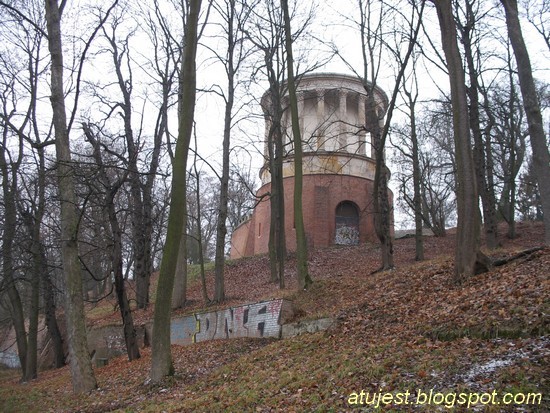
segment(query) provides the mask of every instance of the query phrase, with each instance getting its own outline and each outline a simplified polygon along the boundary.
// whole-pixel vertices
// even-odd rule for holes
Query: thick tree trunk
[[[78,247],[77,238],[78,220],[74,178],[74,171],[71,164],[71,155],[65,108],[63,77],[63,61],[60,24],[61,14],[57,0],[45,0],[48,37],[48,43],[51,56],[51,102],[53,113],[53,117],[57,163],[57,174],[61,212],[61,246],[63,269],[65,280],[65,312],[73,389],[76,393],[89,391],[97,387],[96,379],[93,373],[87,342],[83,297],[81,270],[78,255]]]
[[[550,245],[550,155],[542,121],[542,115],[532,72],[529,55],[524,41],[518,15],[517,0],[501,0],[505,10],[508,33],[516,58],[518,73],[525,111],[528,123],[530,139],[533,153],[533,162],[542,203],[546,245]]]
[[[27,343],[27,363],[25,371],[25,381],[31,380],[37,378],[38,360],[38,328],[40,304],[40,281],[43,276],[48,270],[42,243],[41,230],[43,215],[45,207],[45,168],[43,148],[40,148],[38,155],[39,161],[38,180],[37,184],[38,194],[38,199],[35,205],[34,215],[26,211],[21,213],[24,223],[27,228],[30,235],[30,250],[32,257],[32,270],[30,271],[31,279],[31,290],[29,306],[29,325]]]
[[[443,47],[446,59],[451,89],[451,95],[457,175],[457,208],[458,216],[454,279],[455,283],[460,283],[467,277],[476,274],[476,262],[481,255],[479,247],[480,215],[478,205],[478,197],[475,174],[475,169],[472,157],[470,138],[470,127],[469,123],[464,71],[462,67],[462,61],[457,42],[457,34],[450,0],[434,0],[439,20]]]
[[[275,170],[271,167],[271,179],[270,204],[270,224],[268,246],[269,259],[270,271],[270,282],[275,283],[278,281],[277,250],[278,229],[277,224],[277,205],[276,198],[278,195],[274,192],[275,188],[273,180],[274,176],[273,171]]]
[[[377,156],[373,195],[375,231],[380,242],[382,263],[381,270],[388,270],[394,268],[393,253],[393,241],[391,235],[391,209],[388,194],[389,189],[387,177],[389,172],[385,163],[383,146],[380,135],[380,129],[377,133],[373,133],[373,145],[376,149]]]
[[[55,368],[62,368],[65,364],[65,354],[63,346],[63,340],[57,319],[56,312],[56,308],[54,294],[54,288],[48,270],[45,270],[43,284],[42,282],[45,311],[45,321],[52,344],[54,355],[54,364]]]
[[[374,84],[369,84],[366,78],[367,72],[365,64],[364,88],[367,94],[366,103],[366,123],[367,129],[371,134],[376,163],[373,193],[373,212],[375,231],[381,246],[381,257],[382,263],[380,270],[385,271],[394,267],[393,256],[393,241],[391,237],[391,213],[388,195],[389,188],[387,182],[387,176],[389,172],[385,163],[384,148],[384,144],[382,140],[382,131],[378,114],[376,108],[376,103],[374,95]]]
[[[275,202],[276,206],[275,213],[275,223],[277,230],[277,237],[275,242],[277,269],[277,278],[279,282],[279,288],[284,290],[285,286],[284,272],[287,256],[285,218],[286,220],[285,208],[283,170],[284,149],[281,123],[283,114],[281,105],[280,92],[280,84],[277,82],[273,82],[273,87],[277,89],[277,99],[273,103],[277,105],[273,107],[276,118],[276,123],[273,137],[275,149],[273,164],[275,173],[272,177],[271,187],[276,189],[276,195]]]
[[[174,374],[170,345],[170,307],[182,231],[185,221],[181,211],[186,202],[185,184],[186,178],[187,157],[193,128],[196,88],[196,66],[195,61],[198,38],[198,22],[201,4],[201,0],[190,0],[185,31],[185,45],[180,78],[179,113],[179,129],[173,166],[173,176],[170,208],[166,240],[160,272],[155,305],[152,346],[151,369],[150,373],[152,382],[160,382],[165,376]]]
[[[297,270],[298,284],[300,289],[307,289],[313,282],[308,271],[308,255],[306,235],[304,226],[302,204],[303,177],[302,144],[298,110],[298,102],[294,76],[291,26],[287,0],[281,0],[281,6],[283,11],[285,35],[285,50],[287,54],[287,71],[288,75],[287,82],[291,116],[294,153],[294,218],[296,234],[296,244]]]
[[[273,282],[278,282],[281,289],[285,288],[284,271],[286,256],[285,215],[284,187],[282,173],[283,147],[283,139],[281,129],[282,112],[280,94],[280,85],[276,80],[273,71],[270,71],[270,99],[269,114],[270,118],[267,144],[271,178],[270,203],[271,210],[270,217],[269,251],[271,280]]]
[[[181,206],[180,212],[183,216],[183,220],[180,237],[181,237],[177,253],[177,261],[174,279],[173,293],[171,299],[171,308],[174,309],[182,308],[186,302],[188,269],[187,264],[188,254],[187,247],[188,243],[187,228],[187,221],[189,218],[187,215],[187,205],[186,203]],[[183,186],[182,191],[187,191],[187,182]],[[164,259],[164,253],[163,255],[163,261]]]

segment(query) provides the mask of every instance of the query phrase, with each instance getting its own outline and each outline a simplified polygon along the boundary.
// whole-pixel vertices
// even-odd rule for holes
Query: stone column
[[[358,111],[359,127],[364,129],[363,130],[360,135],[361,147],[358,153],[364,155],[371,157],[371,147],[366,138],[369,132],[364,131],[366,124],[366,96],[363,94],[359,94]]]
[[[317,102],[316,117],[317,115],[317,150],[325,150],[325,130],[327,125],[323,125],[326,121],[325,116],[325,90],[323,89],[316,90]]]
[[[299,127],[302,140],[302,146],[305,141],[310,138],[305,136],[304,123],[304,99],[305,97],[304,92],[300,91],[299,93],[298,90],[296,94],[297,96],[297,107],[298,109]]]
[[[347,151],[348,129],[347,125],[348,121],[347,106],[347,100],[348,90],[339,90],[339,120],[341,121],[339,130],[338,145],[338,149]]]

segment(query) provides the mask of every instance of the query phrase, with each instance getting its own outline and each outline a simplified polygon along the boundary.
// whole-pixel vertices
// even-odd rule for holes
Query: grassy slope
[[[187,347],[172,346],[177,375],[159,387],[146,383],[151,354],[145,349],[141,360],[131,363],[121,358],[112,361],[108,366],[96,369],[100,389],[89,395],[72,397],[68,369],[44,372],[33,384],[21,385],[14,379],[0,379],[0,412],[78,411],[95,412],[114,411],[251,412],[353,411],[346,401],[352,392],[410,392],[435,390],[444,393],[454,392],[543,393],[544,399],[541,406],[481,406],[487,411],[521,411],[546,412],[550,403],[549,361],[550,345],[548,316],[550,308],[550,248],[469,280],[460,288],[450,283],[452,268],[452,236],[444,240],[430,239],[427,243],[428,262],[416,263],[411,262],[413,240],[403,240],[396,243],[397,270],[369,276],[377,266],[378,250],[372,246],[333,248],[317,251],[311,256],[310,269],[316,282],[309,292],[280,292],[267,282],[267,262],[265,257],[244,260],[228,267],[228,291],[232,303],[285,295],[299,303],[304,318],[331,315],[338,318],[338,324],[330,331],[280,341],[243,339],[202,343]],[[536,244],[542,237],[539,227],[523,225],[521,238],[495,253],[503,257],[512,250]],[[420,411],[422,406],[388,405],[383,411]],[[291,259],[287,276],[291,285],[295,277]],[[437,411],[437,406],[424,406],[424,411]],[[473,411],[457,405],[453,411]],[[198,294],[194,304],[200,305]]]

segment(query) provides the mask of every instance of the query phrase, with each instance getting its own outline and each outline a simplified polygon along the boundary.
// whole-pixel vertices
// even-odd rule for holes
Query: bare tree
[[[232,129],[235,123],[235,116],[234,109],[236,89],[239,85],[237,74],[251,49],[246,47],[244,25],[254,5],[238,0],[223,0],[214,3],[214,8],[222,20],[221,28],[224,40],[227,44],[223,55],[211,48],[217,60],[223,64],[227,80],[226,92],[219,92],[225,104],[223,140],[222,147],[222,171],[220,179],[220,197],[218,207],[215,259],[215,287],[214,300],[219,303],[225,300],[224,274],[225,252],[227,229],[229,181],[230,177],[230,152]]]
[[[457,236],[457,246],[455,256],[455,264],[454,281],[459,285],[465,278],[474,274],[479,270],[478,265],[486,268],[489,264],[481,252],[479,243],[480,219],[478,204],[478,195],[475,177],[475,171],[470,144],[470,131],[464,71],[462,65],[462,61],[457,42],[457,35],[452,8],[451,0],[433,0],[437,11],[440,26],[443,49],[445,54],[451,89],[451,96],[457,176],[457,209],[458,213]]]
[[[508,33],[516,58],[518,73],[525,111],[529,127],[530,140],[533,151],[533,163],[538,182],[538,186],[541,197],[545,231],[545,244],[550,245],[550,184],[550,155],[547,141],[543,126],[541,109],[534,81],[529,55],[523,37],[518,14],[517,0],[500,0],[505,10]]]
[[[462,43],[464,47],[464,55],[470,84],[467,90],[469,101],[469,119],[474,143],[473,158],[476,171],[476,183],[482,203],[486,245],[490,249],[497,248],[497,227],[494,189],[487,184],[487,162],[485,156],[485,150],[486,146],[480,117],[481,107],[479,96],[480,84],[479,80],[483,69],[477,65],[475,55],[480,55],[479,46],[476,41],[480,36],[475,36],[478,29],[479,21],[486,12],[480,9],[480,3],[473,0],[465,0],[464,5],[464,22],[457,18],[457,25]],[[485,139],[491,139],[486,135]]]
[[[375,93],[381,62],[379,55],[385,44],[383,33],[384,20],[393,15],[404,17],[396,8],[390,8],[391,14],[384,11],[385,3],[380,3],[381,10],[373,12],[373,3],[369,1],[358,0],[358,6],[360,13],[359,27],[361,42],[361,50],[363,59],[362,78],[367,97],[366,102],[366,130],[372,134],[372,145],[375,151],[376,165],[373,194],[373,207],[375,230],[381,244],[381,255],[382,261],[381,270],[387,270],[393,268],[393,241],[391,235],[391,226],[392,208],[389,201],[388,174],[385,157],[385,147],[398,93],[409,61],[415,47],[420,29],[424,7],[423,1],[418,6],[417,2],[411,2],[410,17],[404,19],[408,25],[404,35],[404,52],[397,46],[390,50],[396,58],[398,65],[395,83],[387,109],[386,119],[383,123],[384,113],[380,113],[376,101]],[[371,14],[377,15],[376,19],[372,19]]]
[[[47,267],[43,261],[41,231],[45,199],[45,168],[44,149],[50,142],[47,135],[43,143],[37,120],[38,84],[44,72],[41,53],[45,32],[25,15],[41,16],[40,5],[33,1],[23,5],[17,11],[1,1],[3,44],[0,74],[0,124],[2,128],[2,139],[0,145],[0,169],[2,173],[3,212],[2,261],[4,286],[11,304],[11,316],[14,327],[24,382],[37,377],[38,318],[39,314],[40,280]],[[21,167],[36,160],[37,171],[29,171],[27,167]],[[28,332],[25,331],[25,309],[28,320]],[[25,284],[30,285],[30,293],[26,294]],[[21,283],[24,278],[27,283]]]
[[[414,117],[415,132],[410,125],[398,126],[392,129],[392,143],[397,152],[394,160],[398,168],[396,176],[400,183],[399,187],[400,195],[397,202],[416,213],[414,198],[414,143],[416,139],[418,157],[421,225],[431,230],[435,236],[446,236],[446,225],[451,222],[455,208],[455,161],[452,137],[452,123],[451,116],[447,111],[447,104],[438,102],[430,102],[415,109],[414,115],[409,108],[408,114],[409,118]]]
[[[205,304],[209,304],[210,302],[207,291],[205,269],[204,262],[205,258],[203,249],[202,222],[201,181],[201,176],[197,166],[196,151],[195,152],[195,158],[193,164],[194,175],[196,180],[195,196],[197,217],[196,216],[197,226],[197,235],[198,255],[200,268],[201,288],[202,293]],[[197,147],[197,139],[195,133],[195,147]]]
[[[169,21],[161,10],[158,0],[155,0],[152,12],[147,14],[146,23],[148,29],[147,31],[154,49],[154,57],[147,66],[153,69],[155,83],[160,87],[160,101],[158,105],[157,118],[153,134],[153,146],[147,158],[145,175],[140,186],[142,194],[141,230],[143,241],[138,245],[143,245],[143,263],[136,266],[137,293],[138,307],[143,308],[149,304],[150,276],[153,270],[153,237],[154,227],[153,210],[155,206],[154,193],[154,188],[160,165],[161,151],[163,140],[169,144],[170,138],[168,115],[175,92],[174,86],[183,47],[181,39],[172,31]]]
[[[2,40],[5,48],[2,54],[0,83],[2,87],[0,121],[3,128],[2,155],[10,155],[1,163],[4,180],[9,180],[14,166],[17,170],[21,164],[13,150],[22,149],[21,142],[25,145],[24,151],[25,167],[21,169],[16,187],[16,199],[18,214],[18,229],[24,231],[18,244],[25,248],[18,254],[22,263],[21,268],[30,286],[30,299],[27,303],[28,325],[26,364],[23,368],[25,381],[37,377],[38,322],[40,306],[40,289],[43,294],[46,319],[46,324],[52,340],[56,367],[64,366],[64,356],[63,343],[56,317],[53,287],[50,277],[50,270],[45,251],[45,244],[43,230],[46,205],[47,172],[46,159],[46,147],[52,143],[51,130],[43,131],[39,124],[39,85],[49,67],[42,57],[45,34],[42,23],[35,23],[25,16],[43,16],[42,3],[33,0],[15,11],[7,6],[6,15],[2,22],[4,36]],[[5,241],[20,233],[8,231]],[[20,144],[9,143],[10,136]],[[16,332],[24,331],[17,327]],[[6,200],[11,201],[11,195]]]
[[[304,225],[302,205],[303,175],[303,158],[302,154],[303,150],[298,111],[298,103],[294,73],[294,63],[292,43],[292,31],[290,21],[290,15],[287,0],[281,0],[281,7],[283,12],[285,40],[285,47],[287,59],[287,83],[291,118],[294,154],[294,220],[296,231],[297,274],[299,287],[304,290],[309,288],[313,281],[309,273],[307,264],[308,256],[307,243]]]
[[[284,133],[282,120],[284,111],[283,104],[283,97],[286,92],[286,59],[283,54],[284,25],[281,11],[274,0],[267,0],[257,5],[257,10],[253,9],[246,32],[248,38],[261,55],[261,62],[254,72],[263,71],[269,83],[268,91],[262,99],[261,105],[263,110],[267,133],[265,146],[267,150],[265,154],[270,175],[270,187],[269,196],[270,208],[269,255],[271,282],[279,282],[280,288],[284,288],[284,270],[287,253],[285,231],[285,208],[283,174],[283,159],[285,155]]]
[[[422,204],[421,183],[420,152],[420,148],[418,135],[417,120],[418,80],[415,68],[417,62],[414,62],[409,88],[407,79],[403,78],[401,91],[405,98],[405,102],[407,109],[407,114],[409,121],[409,127],[405,129],[404,133],[397,133],[401,138],[399,143],[393,146],[400,152],[402,157],[410,161],[412,167],[413,193],[412,199],[407,193],[406,189],[409,184],[410,175],[404,175],[401,187],[406,203],[412,207],[415,225],[415,260],[420,261],[424,259],[423,235]]]
[[[74,175],[72,165],[63,86],[63,53],[60,24],[62,15],[66,2],[58,4],[57,0],[45,0],[48,43],[51,56],[51,101],[55,134],[55,142],[57,162],[57,174],[61,212],[61,224],[63,271],[65,276],[66,298],[65,311],[67,322],[67,334],[68,338],[73,389],[76,393],[89,391],[97,387],[88,351],[84,315],[82,282],[78,254],[77,232],[78,228],[78,217],[76,209],[76,201]]]
[[[516,190],[516,178],[522,167],[526,151],[526,140],[528,132],[525,115],[517,89],[516,79],[514,75],[515,69],[512,65],[510,51],[508,55],[507,83],[495,83],[490,94],[491,102],[488,106],[488,112],[493,118],[493,154],[495,161],[494,173],[500,187],[500,196],[497,204],[499,217],[508,224],[507,237],[516,238],[516,213],[515,209],[517,191]]]
[[[132,92],[133,88],[133,72],[130,63],[129,41],[132,35],[132,30],[120,41],[118,37],[117,31],[123,19],[122,15],[114,16],[109,32],[104,26],[103,33],[109,45],[115,75],[122,99],[114,104],[122,110],[123,128],[127,151],[127,158],[128,180],[130,187],[130,202],[133,258],[134,266],[134,277],[136,281],[136,298],[139,308],[145,308],[149,301],[149,280],[151,269],[150,258],[150,245],[147,249],[147,232],[148,225],[145,221],[145,212],[143,202],[141,177],[138,166],[140,143],[134,131],[133,120]],[[123,72],[123,66],[128,72],[127,77]]]
[[[165,247],[160,271],[154,315],[151,369],[151,378],[153,382],[158,382],[174,372],[170,346],[170,314],[172,294],[182,230],[185,220],[179,209],[186,201],[185,184],[187,159],[193,126],[196,90],[196,65],[195,61],[198,41],[198,23],[201,4],[201,0],[189,0],[189,11],[185,28],[185,45],[180,76],[179,109],[178,107],[179,129],[175,154],[172,165],[173,169],[172,187],[170,209]]]
[[[547,0],[523,0],[522,2],[526,10],[527,19],[531,24],[543,38],[549,51],[550,49],[550,28],[548,23],[550,16],[550,2]]]
[[[25,319],[22,300],[16,285],[16,270],[14,253],[15,239],[18,224],[17,201],[19,168],[23,159],[23,139],[21,135],[17,136],[16,144],[10,150],[11,136],[12,132],[6,123],[10,121],[6,108],[7,97],[5,93],[1,98],[2,104],[2,140],[0,144],[0,169],[2,177],[3,216],[2,257],[3,283],[9,297],[11,318],[16,335],[17,348],[23,375],[23,380],[28,380],[27,369],[27,334],[25,326]],[[23,124],[21,130],[25,129]]]
[[[131,170],[125,170],[113,183],[108,175],[103,159],[102,152],[105,148],[93,131],[91,125],[84,123],[82,127],[86,137],[92,146],[93,150],[93,157],[97,166],[97,174],[98,180],[102,187],[96,194],[101,199],[101,203],[107,217],[109,223],[110,237],[112,241],[111,250],[111,270],[114,276],[116,294],[122,320],[125,340],[128,357],[130,361],[134,360],[140,357],[138,343],[129,301],[127,295],[123,271],[122,231],[116,209],[116,203],[115,201],[117,193],[131,173]]]

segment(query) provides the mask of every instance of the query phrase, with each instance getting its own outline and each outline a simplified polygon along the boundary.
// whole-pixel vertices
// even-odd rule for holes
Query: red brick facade
[[[319,174],[320,175],[305,175],[303,189],[303,204],[304,224],[309,248],[324,247],[335,244],[336,226],[336,210],[339,204],[344,201],[350,201],[356,206],[359,214],[359,242],[376,241],[372,211],[372,199],[373,181],[355,176]],[[258,254],[267,253],[268,249],[270,213],[270,203],[266,196],[263,201],[256,207],[251,219],[242,224],[234,230],[231,242],[231,258],[236,258]],[[293,209],[294,177],[284,178],[285,204],[286,217],[285,222],[287,247],[290,252],[296,249]],[[270,188],[270,182],[258,190],[258,196],[268,192]]]

